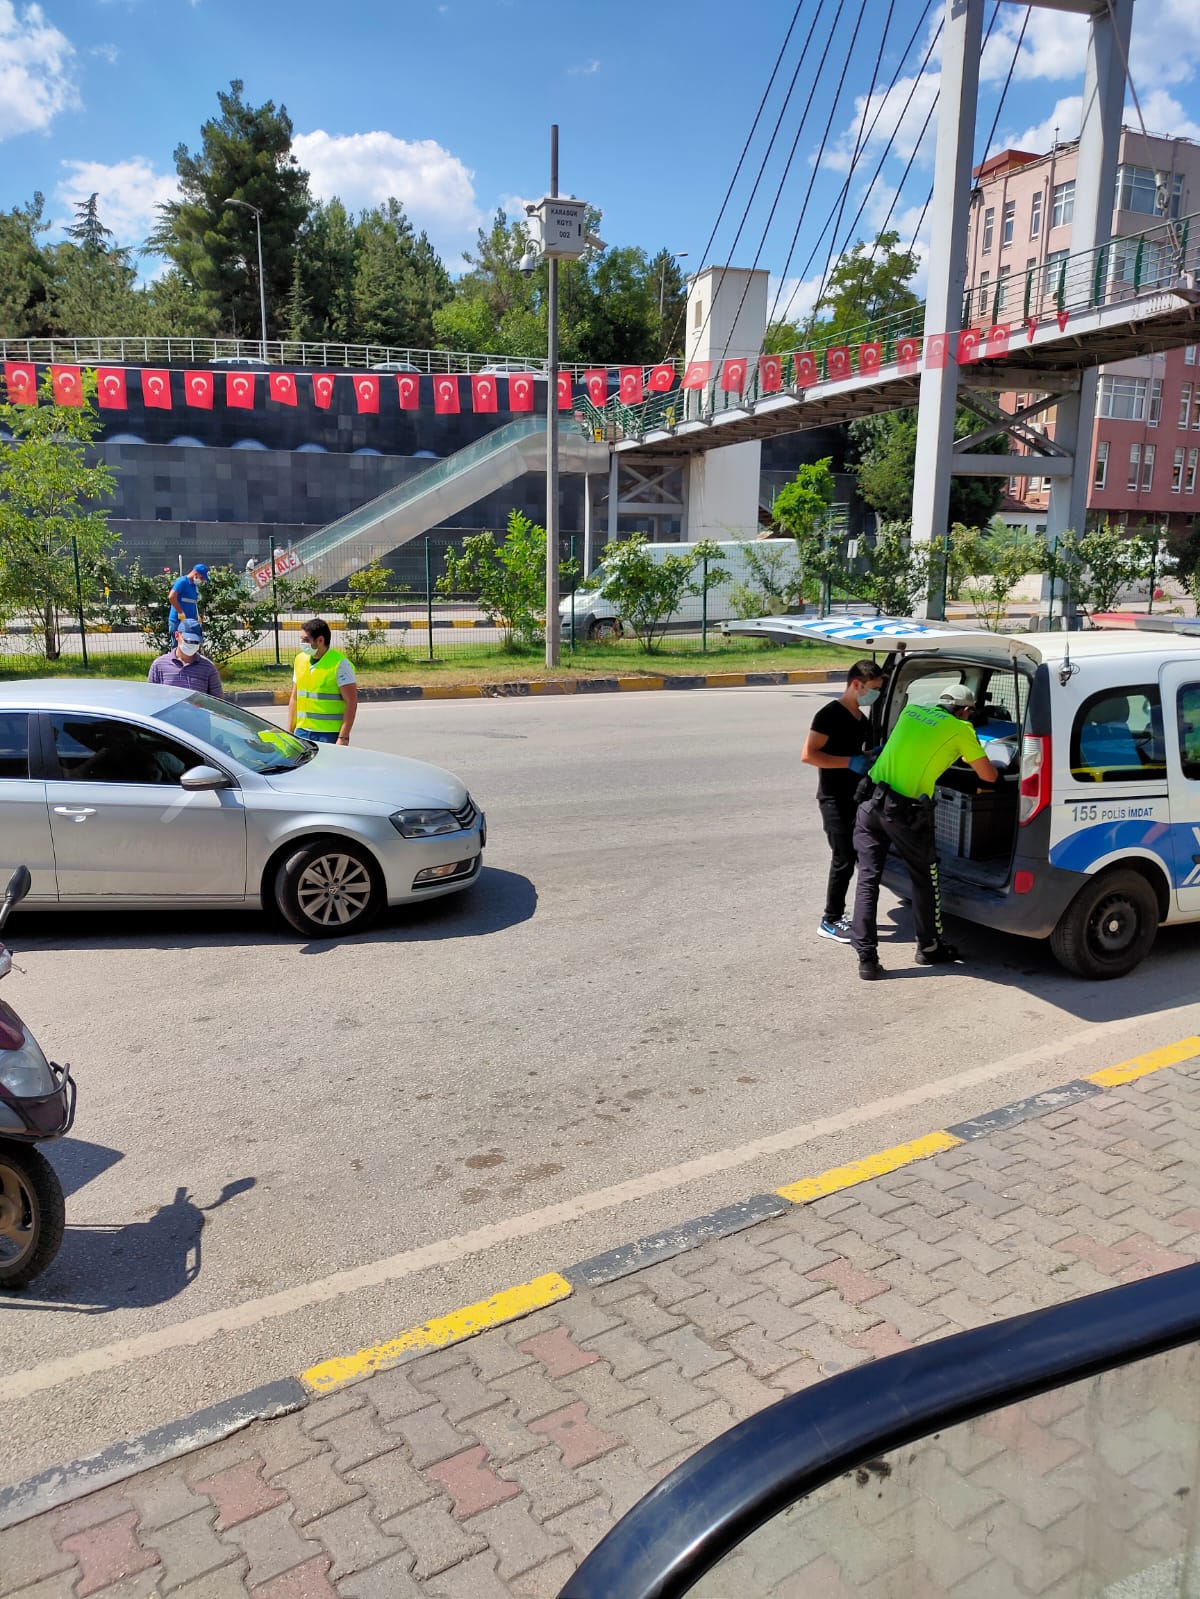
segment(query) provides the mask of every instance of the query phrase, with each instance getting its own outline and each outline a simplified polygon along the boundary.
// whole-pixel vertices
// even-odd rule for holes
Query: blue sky
[[[70,218],[73,200],[98,190],[102,215],[122,243],[139,245],[153,221],[153,207],[173,193],[175,145],[198,146],[200,125],[216,110],[216,91],[240,76],[249,100],[286,103],[314,193],[358,208],[395,193],[456,271],[478,227],[495,209],[544,192],[550,122],[561,127],[561,187],[601,206],[608,242],[689,252],[684,267],[696,270],[793,13],[793,0],[581,3],[565,0],[244,0],[0,0],[0,206],[17,205],[41,188],[57,225]],[[767,266],[798,313],[812,299],[829,246],[818,237],[849,182],[837,243],[871,233],[890,213],[905,242],[923,243],[929,221],[918,227],[931,182],[934,123],[920,136],[937,84],[937,44],[921,72],[943,6],[935,0],[889,0],[849,0],[834,27],[835,0],[803,0],[784,62],[708,260]],[[1084,25],[1074,17],[1033,10],[993,144],[1038,149],[1077,132]],[[1148,129],[1200,139],[1200,3],[1196,0],[1136,0],[1132,68]],[[977,153],[982,150],[1026,10],[1005,2],[985,55]],[[801,137],[772,222],[769,210],[798,126]],[[738,244],[733,237],[764,156],[764,177]],[[785,105],[786,91],[810,25],[814,38]],[[788,249],[809,184],[813,187],[794,255]],[[893,131],[896,146],[875,178],[879,155]],[[768,152],[769,133],[782,109],[779,142]],[[850,65],[840,97],[835,82],[849,51]],[[801,112],[815,78],[812,106],[801,128]],[[828,61],[817,75],[817,57],[828,38]],[[827,118],[831,135],[818,161]]]

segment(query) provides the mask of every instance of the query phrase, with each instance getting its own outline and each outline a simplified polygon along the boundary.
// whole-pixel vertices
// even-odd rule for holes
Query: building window
[[[1156,449],[1155,445],[1147,443],[1143,446],[1142,457],[1141,490],[1148,493],[1152,488]]]
[[[1042,220],[1043,196],[1042,190],[1038,189],[1032,197],[1031,215],[1029,237],[1032,239],[1040,236]]]
[[[1197,468],[1198,458],[1200,458],[1200,452],[1195,448],[1190,448],[1187,453],[1187,461],[1184,492],[1189,495],[1194,495],[1196,490]]]
[[[1183,430],[1189,426],[1192,396],[1192,383],[1184,383],[1181,389],[1178,427]]]
[[[1127,491],[1136,493],[1139,487],[1141,456],[1141,443],[1132,443],[1129,449],[1129,463],[1127,481]]]
[[[1185,449],[1180,447],[1175,450],[1174,454],[1171,489],[1172,494],[1178,494],[1182,492],[1185,457]]]
[[[1198,345],[1190,345],[1185,347],[1184,361],[1186,365],[1192,366],[1196,365]]]
[[[1149,391],[1147,418],[1147,425],[1151,427],[1157,427],[1160,419],[1163,379],[1151,379]]]
[[[988,207],[984,212],[982,249],[984,253],[991,252],[993,241],[995,212],[993,207]]]
[[[1162,214],[1159,209],[1155,172],[1152,168],[1124,165],[1118,168],[1115,203],[1117,208],[1151,216]],[[1165,213],[1176,219],[1181,213],[1183,189],[1183,175],[1177,173],[1168,182],[1168,191]]]
[[[1073,220],[1075,189],[1075,180],[1071,179],[1054,186],[1052,201],[1052,227],[1058,227],[1070,224]]]
[[[1011,268],[1006,265],[1000,267],[998,274],[996,302],[996,308],[997,314],[1004,311],[1007,306],[1007,297],[1008,279],[1011,273]]]
[[[1200,382],[1193,387],[1193,399],[1192,420],[1191,425],[1193,429],[1200,429]]]
[[[702,301],[697,297],[694,310],[694,329],[700,329],[702,325]]]
[[[1100,378],[1099,410],[1100,416],[1125,420],[1141,421],[1145,419],[1146,398],[1148,385],[1146,379],[1109,375]]]
[[[1101,440],[1097,443],[1093,482],[1093,489],[1102,491],[1106,485],[1109,448],[1108,440]]]
[[[1043,291],[1046,296],[1057,297],[1061,291],[1065,295],[1066,264],[1069,252],[1065,249],[1051,252],[1046,257],[1044,272],[1044,284]]]
[[[1003,208],[1001,244],[1006,245],[1012,243],[1014,234],[1016,201],[1006,201]]]
[[[990,272],[984,271],[980,276],[979,297],[979,315],[985,318],[988,314],[988,288],[990,280]]]

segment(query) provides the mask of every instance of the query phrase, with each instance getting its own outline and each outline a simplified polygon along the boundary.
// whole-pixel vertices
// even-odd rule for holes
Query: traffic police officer
[[[935,706],[907,704],[868,776],[873,786],[858,808],[854,836],[858,871],[851,941],[859,959],[859,976],[868,981],[886,976],[877,952],[877,908],[880,884],[889,850],[894,849],[907,866],[912,882],[912,904],[917,942],[916,962],[921,965],[945,964],[957,960],[957,951],[943,940],[933,815],[933,788],[942,775],[959,758],[989,784],[999,776],[967,719],[975,703],[973,692],[961,684],[945,689]]]
[[[315,742],[347,745],[357,710],[358,692],[354,667],[343,653],[331,647],[331,631],[327,622],[320,618],[312,618],[301,626],[302,651],[295,658],[288,722],[289,730]]]

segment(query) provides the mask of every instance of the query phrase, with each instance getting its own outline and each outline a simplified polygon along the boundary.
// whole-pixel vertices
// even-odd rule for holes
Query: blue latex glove
[[[852,756],[849,761],[849,771],[862,776],[867,773],[873,761],[873,756],[863,753]]]

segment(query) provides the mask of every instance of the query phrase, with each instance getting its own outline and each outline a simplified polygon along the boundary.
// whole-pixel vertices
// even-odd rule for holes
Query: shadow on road
[[[110,1147],[71,1137],[54,1145],[52,1153],[48,1152],[65,1194],[71,1196],[124,1158],[124,1152]]]
[[[185,1186],[177,1188],[173,1201],[160,1206],[147,1221],[124,1224],[67,1227],[59,1256],[31,1291],[4,1295],[0,1303],[6,1311],[17,1308],[88,1315],[128,1309],[147,1308],[170,1301],[196,1280],[202,1268],[202,1236],[206,1215],[255,1186],[256,1178],[246,1177],[226,1184],[212,1205],[198,1207]],[[63,1169],[56,1157],[56,1169]]]
[[[289,929],[272,912],[186,909],[186,922],[180,921],[180,904],[138,912],[57,912],[31,911],[19,916],[20,947],[31,951],[63,951],[104,946],[127,949],[230,948],[289,946],[307,954],[320,953],[341,943],[405,943],[488,936],[532,918],[539,899],[533,881],[520,874],[484,866],[477,881],[468,890],[424,903],[389,908],[373,928],[344,940],[329,939],[309,940]]]

